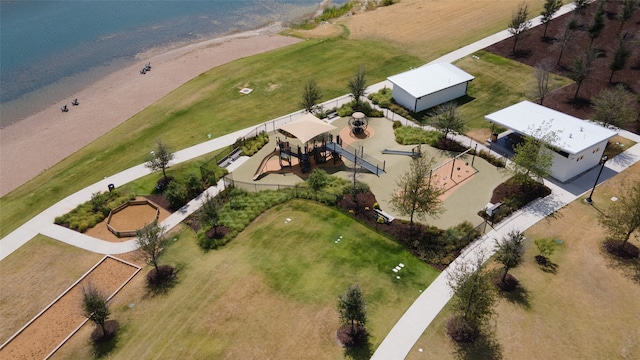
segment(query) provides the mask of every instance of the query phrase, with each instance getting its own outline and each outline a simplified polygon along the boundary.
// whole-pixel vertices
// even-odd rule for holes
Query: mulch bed
[[[503,202],[509,199],[517,199],[517,201],[523,204],[523,206],[536,199],[545,197],[551,194],[551,190],[542,183],[538,183],[536,182],[526,186],[523,186],[514,181],[512,177],[510,179],[500,184],[494,189],[490,203],[495,204]]]
[[[594,40],[593,47],[603,52],[594,62],[594,67],[590,75],[581,85],[577,101],[572,100],[577,87],[575,83],[555,91],[544,99],[542,105],[582,119],[589,119],[595,114],[590,101],[605,88],[611,88],[617,84],[622,84],[636,96],[640,93],[640,46],[634,45],[640,32],[640,11],[636,10],[632,18],[625,23],[622,32],[631,37],[628,44],[631,54],[624,69],[616,72],[613,77],[613,84],[609,82],[610,73],[609,66],[618,43],[620,23],[617,19],[622,1],[612,0],[605,3],[607,14],[604,28],[600,36]],[[512,53],[513,39],[509,38],[486,48],[487,51],[534,67],[548,58],[554,66],[551,72],[568,77],[568,65],[572,58],[585,52],[592,40],[586,30],[591,22],[598,5],[595,1],[587,9],[584,15],[579,17],[580,29],[575,32],[571,42],[566,46],[559,66],[557,62],[561,48],[561,37],[574,12],[552,19],[547,30],[547,39],[543,39],[544,26],[538,26],[530,29],[527,36],[517,42],[516,54]],[[640,134],[640,120],[630,124],[626,129]],[[635,102],[636,112],[640,113],[640,102]]]
[[[504,292],[510,292],[515,290],[519,286],[519,282],[516,277],[508,273],[503,282],[502,279],[503,274],[501,271],[496,273],[495,277],[493,279],[493,284],[499,289]]]

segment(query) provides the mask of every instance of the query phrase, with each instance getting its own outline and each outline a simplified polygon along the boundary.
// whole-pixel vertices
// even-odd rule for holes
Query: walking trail
[[[545,184],[553,190],[553,194],[535,202],[515,213],[465,250],[418,298],[395,325],[374,353],[372,359],[404,359],[427,327],[452,296],[446,280],[451,268],[460,262],[470,261],[482,255],[487,259],[494,251],[494,239],[499,239],[512,230],[524,230],[581,196],[593,186],[599,168],[596,167],[568,184],[562,184],[545,180]],[[117,186],[133,181],[150,173],[143,163],[104,179],[65,198],[42,212],[0,240],[0,261],[38,234],[42,234],[74,246],[100,254],[119,254],[136,250],[135,240],[117,243],[107,242],[54,224],[54,219],[70,211],[79,205],[91,199],[92,194],[106,190],[111,183]],[[276,129],[276,123],[289,122],[301,115],[297,112],[199,144],[175,153],[174,165],[231,145],[239,138],[256,129]],[[640,136],[621,130],[621,135],[639,143],[623,153],[608,161],[599,182],[603,182],[640,160]],[[172,229],[200,207],[205,193],[215,196],[225,185],[220,181],[167,218],[160,224]],[[509,37],[509,33],[505,30],[448,54],[433,62],[454,61]],[[337,106],[349,100],[348,95],[327,101],[323,105],[330,107]],[[249,158],[241,157],[230,163],[227,168],[231,173]],[[390,83],[383,81],[368,88],[367,93],[375,92],[384,87],[391,87]],[[473,146],[477,143],[463,136],[457,136],[460,142]],[[556,16],[569,12],[573,9],[573,5],[564,5]],[[392,113],[393,118],[403,120],[406,125],[411,123]],[[477,144],[481,149],[489,150],[482,144]],[[540,24],[537,18],[532,21],[534,25]]]

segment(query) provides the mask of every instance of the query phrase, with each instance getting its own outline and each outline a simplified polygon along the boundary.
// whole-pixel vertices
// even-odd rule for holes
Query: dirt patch
[[[119,238],[109,231],[106,225],[107,219],[105,220],[85,232],[86,235],[103,240],[111,242],[124,242],[133,239],[133,237],[125,237]],[[138,215],[146,216],[145,219],[149,217],[147,215],[134,213],[126,213],[132,216],[129,216],[121,221],[127,222],[123,226],[129,226],[130,221],[133,225],[140,223],[140,219]],[[160,223],[166,219],[171,213],[162,206],[154,201],[147,199],[155,204],[158,208],[160,213],[159,215],[158,222]],[[155,210],[148,206],[145,206],[153,211],[153,218],[155,215]],[[152,217],[150,221],[144,222],[142,225],[146,224],[152,221]],[[138,197],[136,200],[145,199],[142,197]],[[113,218],[112,220],[112,227],[113,225]]]
[[[143,204],[128,205],[121,210],[115,213],[112,213],[110,224],[116,231],[132,231],[141,229],[155,220],[156,216],[157,210],[147,203]]]
[[[342,35],[344,32],[343,28],[339,25],[327,23],[322,23],[313,29],[307,30],[293,30],[288,32],[293,35],[304,38],[321,38],[336,37]]]
[[[640,47],[632,45],[640,31],[640,11],[635,11],[633,17],[625,23],[622,32],[630,35],[629,46],[631,54],[624,69],[616,71],[610,84],[609,79],[611,73],[609,67],[618,43],[620,23],[616,16],[620,11],[621,0],[605,2],[607,14],[604,28],[601,35],[593,41],[593,48],[601,52],[594,62],[593,69],[581,86],[576,101],[574,97],[577,87],[575,83],[555,91],[544,99],[543,105],[582,119],[590,119],[594,113],[591,101],[604,89],[612,87],[616,84],[623,84],[634,96],[640,93]],[[587,29],[597,8],[597,4],[593,3],[588,8],[584,15],[577,18],[581,26],[579,30],[573,32],[573,36],[564,51],[560,63],[558,61],[562,45],[560,40],[568,22],[573,18],[573,13],[566,14],[550,21],[547,31],[547,39],[543,39],[544,26],[539,26],[531,29],[526,37],[518,41],[516,54],[512,52],[514,39],[507,39],[484,49],[500,56],[518,61],[531,66],[535,66],[548,59],[554,66],[551,72],[568,77],[571,59],[585,53],[591,41]],[[627,130],[636,132],[640,131],[639,122],[628,125]],[[640,103],[635,102],[636,112],[640,112]]]
[[[82,314],[81,308],[82,298],[82,286],[91,283],[104,293],[113,296],[126,281],[127,281],[140,269],[111,257],[105,257],[84,277],[62,295],[49,307],[0,350],[0,358],[24,359],[31,358],[44,358],[52,351],[68,336],[84,322],[85,318]]]
[[[375,131],[373,127],[369,126],[362,133],[356,134],[347,126],[342,129],[339,134],[341,139],[342,139],[343,147],[350,145],[360,140],[369,139],[375,137]]]

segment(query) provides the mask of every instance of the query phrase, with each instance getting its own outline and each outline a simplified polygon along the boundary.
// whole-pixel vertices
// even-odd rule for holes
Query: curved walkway
[[[149,174],[150,170],[141,164],[104,179],[63,199],[30,220],[0,240],[0,261],[40,233],[71,245],[102,254],[118,254],[135,250],[135,240],[118,243],[112,243],[91,237],[54,224],[55,217],[65,214],[80,204],[89,200],[93,193],[106,190],[108,184],[121,185]],[[430,323],[452,297],[447,282],[448,268],[425,290],[399,320],[374,353],[372,359],[404,359],[419,338]],[[558,184],[548,181],[544,183],[553,190],[552,195],[537,201],[509,217],[481,239],[470,245],[452,265],[475,258],[482,253],[489,255],[494,252],[494,241],[513,229],[524,230],[550,214],[576,199],[591,188],[599,168],[596,167],[568,184]],[[231,145],[236,139],[256,130],[275,130],[277,122],[288,122],[299,116],[298,112],[217,138],[188,148],[175,153],[174,163],[180,163]],[[606,163],[606,169],[601,176],[600,184],[640,160],[640,136],[622,131],[621,134],[639,143]],[[454,61],[509,37],[509,33],[505,30],[439,58],[433,62]],[[171,229],[200,207],[203,196],[200,195],[161,223]],[[324,103],[328,107],[339,106],[350,99],[347,95]],[[368,93],[374,92],[386,86],[391,87],[387,80],[366,88]],[[219,182],[216,186],[204,191],[214,196],[225,186]],[[231,172],[243,163],[248,158],[241,157],[227,168]],[[573,10],[573,4],[562,6],[556,17]],[[458,138],[467,144],[471,139],[462,136]],[[539,24],[539,18],[532,20],[533,25]]]

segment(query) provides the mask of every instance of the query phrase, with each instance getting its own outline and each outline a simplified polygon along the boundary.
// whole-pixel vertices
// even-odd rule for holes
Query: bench
[[[332,119],[339,116],[338,115],[338,114],[336,110],[333,110],[331,111],[326,114],[327,118],[328,119]]]
[[[385,223],[390,223],[396,218],[383,211],[378,209],[374,209],[375,212],[385,220]]]

